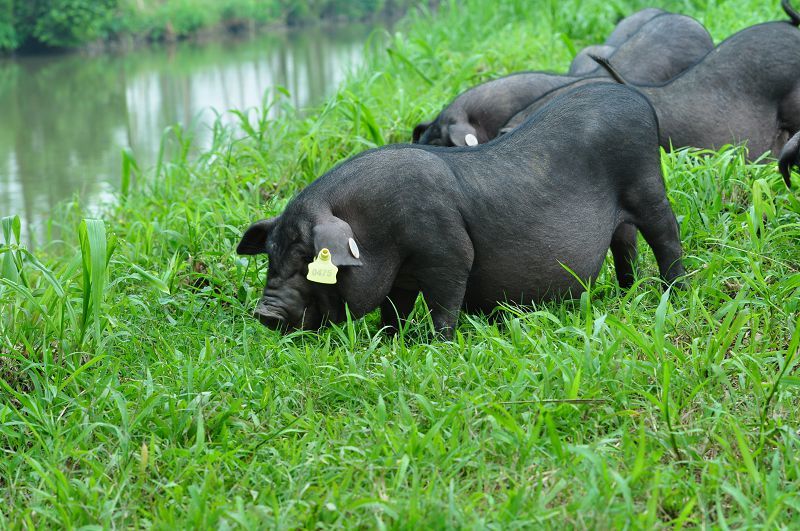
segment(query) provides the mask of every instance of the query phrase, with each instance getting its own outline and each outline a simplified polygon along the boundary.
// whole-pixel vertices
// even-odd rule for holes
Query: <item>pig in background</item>
[[[645,8],[620,20],[612,32],[603,44],[587,46],[579,52],[573,60],[567,73],[572,76],[584,75],[597,68],[597,64],[591,59],[590,55],[608,57],[622,44],[642,27],[646,23],[654,17],[667,12],[656,8]]]
[[[668,13],[660,9],[654,8],[645,8],[621,20],[603,44],[591,45],[584,48],[577,54],[571,63],[567,74],[573,76],[585,75],[597,70],[597,63],[592,60],[590,56],[609,57],[621,45],[631,38],[645,24],[656,16]]]
[[[460,94],[432,121],[418,124],[413,130],[412,143],[448,146],[462,146],[477,143],[484,143],[498,136],[502,127],[516,114],[536,100],[557,89],[580,82],[609,80],[609,74],[594,62],[592,69],[579,76],[572,76],[541,72],[520,72],[480,84]],[[643,82],[657,82],[671,78],[703,57],[713,46],[712,39],[703,25],[689,16],[667,13],[656,13],[647,20],[653,10],[644,10],[620,22],[623,30],[617,38],[633,33],[610,54],[617,69],[630,79]],[[635,32],[633,22],[642,22]]]
[[[713,41],[709,33],[701,23],[689,16],[669,13],[663,13],[655,16],[647,22],[624,43],[606,57],[625,66],[623,74],[634,83],[660,83],[671,79],[695,64],[714,48]],[[608,72],[594,63],[594,68],[580,75],[586,77],[609,76]],[[603,57],[607,56],[602,54],[594,54]]]
[[[269,254],[267,282],[254,314],[268,327],[278,329],[315,329],[326,323],[345,320],[345,303],[355,319],[379,307],[383,325],[395,329],[411,312],[419,292],[426,299],[436,331],[451,338],[460,310],[489,313],[501,302],[523,304],[579,294],[585,282],[596,278],[611,247],[620,286],[628,287],[633,283],[637,228],[654,251],[662,279],[669,284],[684,275],[678,226],[666,195],[661,170],[656,117],[648,101],[634,90],[618,84],[593,84],[574,91],[548,105],[512,134],[485,145],[460,149],[402,144],[377,148],[352,157],[320,177],[291,200],[281,215],[254,223],[243,235],[236,252],[247,255]],[[338,274],[335,285],[308,281],[309,263],[326,248]]]
[[[631,84],[649,100],[656,110],[659,121],[661,146],[666,149],[686,147],[718,149],[727,144],[746,143],[751,160],[768,152],[777,157],[789,138],[800,129],[800,16],[786,0],[781,4],[790,20],[763,23],[743,29],[722,42],[699,62],[668,82],[658,85],[632,84],[610,61],[598,60],[621,82]],[[571,88],[565,86],[546,95],[515,116],[502,128],[507,132],[518,126],[550,101]]]

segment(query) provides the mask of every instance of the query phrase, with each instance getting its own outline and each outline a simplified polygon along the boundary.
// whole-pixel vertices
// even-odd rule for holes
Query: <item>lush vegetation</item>
[[[266,24],[300,24],[326,19],[358,20],[384,13],[395,13],[405,10],[412,4],[410,0],[137,0],[0,0],[0,51],[4,50],[73,47],[103,39],[127,39],[168,40],[188,37],[206,28],[221,27],[234,30]]]
[[[423,11],[409,16],[402,31],[388,37],[388,51],[372,50],[365,66],[313,117],[300,119],[277,90],[261,108],[239,111],[241,132],[216,127],[215,144],[196,161],[186,158],[191,139],[177,126],[164,134],[164,154],[154,168],[144,171],[130,153],[124,157],[121,204],[98,221],[87,220],[76,203],[55,218],[71,236],[33,254],[15,242],[13,217],[0,226],[7,244],[0,251],[0,527],[152,526],[162,528],[345,526],[440,527],[796,527],[800,522],[800,462],[798,348],[800,341],[800,201],[783,184],[772,163],[746,164],[741,147],[713,153],[678,152],[662,158],[671,199],[681,222],[691,287],[684,292],[662,294],[651,253],[644,243],[638,284],[626,294],[616,288],[611,261],[589,292],[578,300],[498,311],[497,320],[464,315],[454,342],[431,341],[422,303],[415,322],[395,338],[380,332],[374,316],[321,331],[282,336],[266,330],[249,316],[263,284],[264,260],[238,258],[233,251],[243,228],[251,221],[280,211],[292,194],[346,156],[386,142],[407,141],[411,128],[459,91],[486,78],[529,67],[566,69],[573,47],[604,38],[617,16],[643,6],[638,2],[508,0],[489,7],[481,0],[444,4],[435,17]],[[703,19],[718,40],[749,24],[780,17],[778,6],[747,0],[662,4]],[[284,108],[283,118],[269,120],[264,110],[270,105]]]

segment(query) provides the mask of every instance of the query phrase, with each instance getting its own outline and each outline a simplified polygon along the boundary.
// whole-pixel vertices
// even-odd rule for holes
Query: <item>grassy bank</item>
[[[0,0],[0,51],[33,51],[68,48],[112,42],[125,43],[148,41],[172,41],[202,34],[247,31],[266,25],[275,26],[308,24],[323,21],[360,21],[379,16],[397,16],[416,3],[411,0],[318,0],[311,2],[302,0]]]
[[[292,194],[343,158],[382,143],[407,141],[414,123],[433,115],[447,99],[475,82],[518,69],[568,67],[571,47],[603,39],[619,15],[607,1],[485,2],[470,0],[443,5],[438,15],[412,14],[385,50],[370,51],[366,65],[314,117],[299,119],[276,91],[264,103],[286,107],[286,117],[269,121],[261,107],[240,113],[244,134],[216,128],[215,143],[197,160],[186,159],[190,140],[176,128],[164,134],[166,156],[153,169],[139,171],[133,158],[125,158],[122,206],[88,223],[77,204],[56,219],[71,236],[32,255],[13,243],[0,251],[0,527],[155,526],[160,528],[297,526],[512,527],[797,526],[800,522],[800,451],[797,360],[800,337],[800,203],[771,165],[745,164],[740,148],[704,156],[683,151],[663,158],[672,203],[680,221],[691,288],[667,297],[661,294],[652,253],[642,241],[641,281],[626,294],[617,290],[610,262],[590,291],[579,300],[502,311],[498,322],[465,315],[453,342],[426,341],[424,311],[419,307],[417,325],[391,339],[377,329],[375,316],[323,331],[282,336],[264,329],[249,316],[263,286],[264,259],[246,260],[233,253],[242,230],[250,221],[279,212]],[[715,3],[664,2],[704,21],[718,40],[750,24],[780,17],[779,7],[749,0]],[[9,219],[1,227],[8,241],[15,228]],[[638,2],[620,2],[626,13],[644,5]]]

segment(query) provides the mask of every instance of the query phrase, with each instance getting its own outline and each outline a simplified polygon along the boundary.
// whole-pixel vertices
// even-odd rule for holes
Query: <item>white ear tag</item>
[[[474,146],[478,145],[478,141],[475,135],[474,135],[470,133],[465,136],[465,143],[469,146]]]
[[[349,237],[348,242],[348,243],[350,251],[354,258],[358,259],[360,256],[360,252],[356,243],[354,239]]]

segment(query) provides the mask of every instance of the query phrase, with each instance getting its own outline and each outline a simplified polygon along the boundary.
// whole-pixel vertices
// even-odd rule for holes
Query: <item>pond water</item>
[[[287,88],[296,107],[302,108],[318,104],[335,91],[349,71],[361,63],[365,43],[375,26],[351,25],[344,27],[317,27],[202,43],[187,42],[137,50],[131,53],[88,56],[77,54],[47,55],[0,59],[0,216],[20,215],[25,242],[37,246],[52,236],[45,222],[57,204],[76,196],[88,207],[113,199],[120,182],[123,148],[130,147],[141,169],[153,166],[164,127],[177,123],[189,126],[201,137],[218,112],[259,106],[266,91],[278,85]]]

